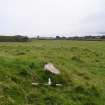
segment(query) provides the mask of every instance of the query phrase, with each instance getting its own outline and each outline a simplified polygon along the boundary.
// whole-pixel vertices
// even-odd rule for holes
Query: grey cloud
[[[105,29],[102,27],[105,27],[105,11],[104,13],[105,7],[105,0],[0,0],[0,33],[3,34],[27,34],[31,36],[36,35],[49,35],[51,36],[57,34],[70,35],[71,33],[75,33],[94,32],[98,32],[105,31]]]

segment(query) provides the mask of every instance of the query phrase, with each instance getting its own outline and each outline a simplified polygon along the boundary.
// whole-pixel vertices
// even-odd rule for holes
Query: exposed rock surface
[[[44,70],[47,71],[51,72],[53,74],[59,75],[60,73],[60,71],[55,67],[54,66],[52,63],[49,63],[44,65]]]

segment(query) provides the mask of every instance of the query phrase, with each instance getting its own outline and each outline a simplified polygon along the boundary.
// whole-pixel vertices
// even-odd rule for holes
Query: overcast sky
[[[33,36],[38,35],[43,36],[50,35],[48,36],[57,35],[65,35],[69,36],[74,33],[90,33],[101,32],[105,32],[105,0],[0,0],[0,34],[20,34]]]

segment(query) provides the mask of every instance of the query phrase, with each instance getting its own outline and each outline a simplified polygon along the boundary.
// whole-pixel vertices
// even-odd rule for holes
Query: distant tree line
[[[55,40],[56,39],[61,39],[74,40],[88,40],[86,41],[91,40],[105,40],[105,35],[101,35],[103,36],[78,36],[70,37],[66,37],[56,36]]]
[[[86,41],[90,40],[88,41],[95,40],[97,41],[100,40],[98,41],[105,40],[105,35],[101,35],[103,36],[84,36],[80,37],[82,36],[78,37],[80,36],[73,37],[69,37],[66,39],[77,40],[88,40]]]
[[[17,36],[0,36],[0,42],[26,42],[30,40],[27,36],[15,35]]]
[[[32,39],[46,40],[48,39],[51,40],[84,40],[89,41],[94,40],[92,41],[96,41],[100,40],[98,41],[105,40],[105,35],[103,35],[99,36],[101,35],[94,36],[90,35],[88,36],[75,36],[69,37],[63,36],[49,37],[42,37],[38,36],[35,38]]]

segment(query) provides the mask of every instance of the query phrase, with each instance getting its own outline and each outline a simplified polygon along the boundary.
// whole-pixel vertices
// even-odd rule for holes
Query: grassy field
[[[56,40],[36,40],[31,42],[17,43],[9,43],[3,42],[5,43],[0,43],[0,105],[105,105],[105,42],[103,41],[76,41]],[[64,85],[60,87],[52,86],[45,86],[41,85],[37,86],[32,86],[32,82],[39,82],[46,83],[48,79],[49,75],[44,72],[44,64],[49,62],[53,63],[61,72],[61,75],[57,76],[53,75],[50,75],[54,83],[61,83]]]

